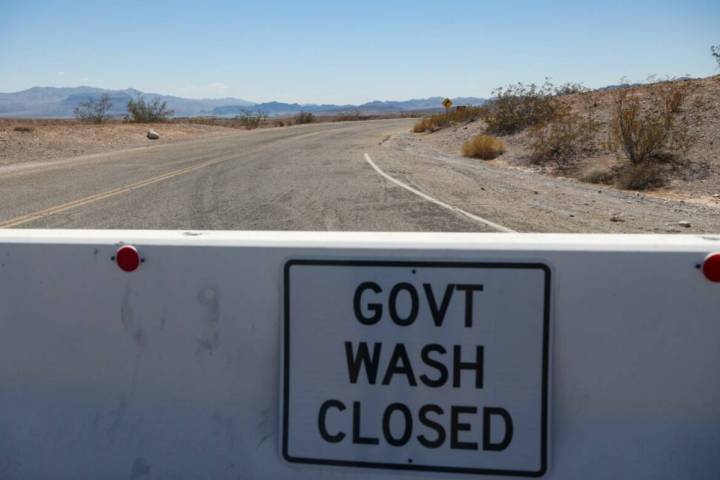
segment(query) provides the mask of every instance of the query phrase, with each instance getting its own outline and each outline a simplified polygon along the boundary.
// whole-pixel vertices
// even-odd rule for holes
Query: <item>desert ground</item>
[[[678,80],[673,83],[686,89],[687,95],[678,114],[678,121],[687,126],[692,142],[691,147],[674,161],[662,165],[665,183],[662,187],[648,189],[647,194],[701,203],[720,208],[720,75],[702,79]],[[608,134],[608,125],[611,120],[615,90],[604,89],[578,94],[567,95],[564,99],[576,111],[582,110],[584,105],[590,105],[601,127],[596,136],[596,147],[590,152],[582,152],[573,162],[569,169],[559,169],[551,163],[542,165],[534,163],[531,158],[529,133],[527,129],[515,134],[499,136],[505,145],[505,152],[497,158],[489,161],[477,160],[493,166],[522,170],[539,174],[563,177],[587,182],[605,173],[610,173],[623,162],[622,155],[604,148],[603,144]],[[476,135],[485,134],[487,125],[481,118],[443,128],[433,132],[416,134],[420,139],[434,149],[448,155],[459,156],[463,142]],[[641,96],[646,95],[647,86],[640,85],[636,87]]]

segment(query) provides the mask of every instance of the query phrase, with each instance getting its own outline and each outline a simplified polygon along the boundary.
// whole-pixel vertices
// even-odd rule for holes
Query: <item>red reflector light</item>
[[[128,245],[124,245],[117,250],[115,258],[117,264],[120,269],[126,272],[133,272],[138,268],[141,261],[140,255],[135,247]]]
[[[720,282],[720,253],[712,253],[706,257],[703,263],[702,269],[704,274],[707,279],[713,282]]]

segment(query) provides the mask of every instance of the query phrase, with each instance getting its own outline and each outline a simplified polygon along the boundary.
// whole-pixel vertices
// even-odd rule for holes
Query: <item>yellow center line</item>
[[[153,184],[166,180],[221,162],[222,161],[215,160],[193,166],[173,171],[124,186],[92,195],[69,202],[13,218],[0,223],[0,228],[12,228],[24,224],[29,223],[48,216],[66,211],[70,209],[86,205],[101,200],[122,194]]]

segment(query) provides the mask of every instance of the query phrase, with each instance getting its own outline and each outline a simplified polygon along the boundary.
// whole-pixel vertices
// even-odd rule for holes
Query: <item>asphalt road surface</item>
[[[481,161],[440,154],[408,132],[413,120],[400,120],[330,123],[238,132],[223,136],[48,162],[32,162],[0,168],[0,228],[78,228],[219,230],[455,231],[626,232],[720,232],[720,219],[716,209],[547,177],[521,170],[492,167]]]

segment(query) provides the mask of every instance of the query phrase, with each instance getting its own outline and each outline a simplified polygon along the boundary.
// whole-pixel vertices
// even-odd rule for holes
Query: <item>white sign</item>
[[[540,263],[470,263],[452,262],[292,260],[286,264],[284,283],[284,372],[282,456],[289,462],[357,467],[429,471],[453,473],[541,476],[547,469],[550,269]]]

